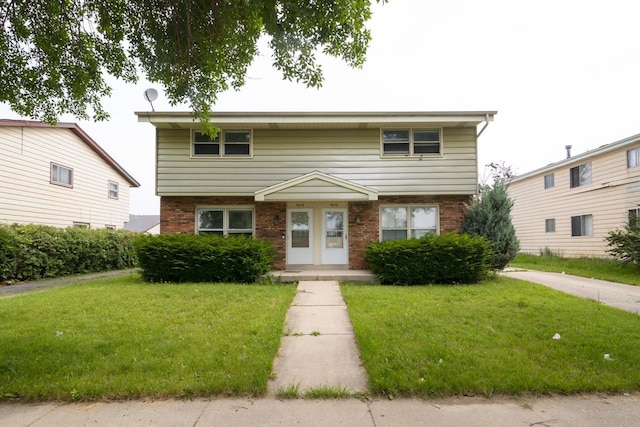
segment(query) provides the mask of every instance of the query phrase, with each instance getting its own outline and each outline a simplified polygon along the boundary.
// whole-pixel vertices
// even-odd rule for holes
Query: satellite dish
[[[144,95],[144,99],[151,103],[151,102],[156,100],[158,96],[158,91],[152,88],[148,88],[150,89],[145,90]]]
[[[157,99],[158,95],[158,91],[152,88],[148,88],[150,89],[146,89],[143,95],[144,99],[148,101],[151,105],[152,111],[155,111],[152,102]]]

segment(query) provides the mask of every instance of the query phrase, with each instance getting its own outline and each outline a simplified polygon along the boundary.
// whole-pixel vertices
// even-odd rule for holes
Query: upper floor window
[[[251,131],[245,130],[235,130],[231,131],[220,131],[214,138],[199,131],[193,131],[192,146],[192,155],[200,157],[250,157],[252,153],[252,136]]]
[[[427,233],[437,234],[438,230],[438,208],[433,206],[387,206],[381,208],[381,240],[396,240],[409,238],[411,237],[418,238]]]
[[[627,162],[628,168],[632,168],[635,167],[640,166],[640,147],[638,148],[631,149],[627,151]]]
[[[119,185],[118,183],[113,181],[109,181],[108,184],[108,194],[109,198],[119,199]]]
[[[201,208],[197,209],[197,232],[200,234],[214,234],[227,236],[230,235],[236,236],[241,235],[248,236],[252,236],[254,232],[254,212],[253,208],[232,207],[227,208],[221,207],[219,208]]]
[[[544,176],[544,187],[545,189],[554,187],[554,175],[553,173]]]
[[[591,163],[581,165],[577,166],[570,169],[570,187],[572,188],[586,185],[591,183],[592,173]]]
[[[383,155],[396,155],[411,156],[434,155],[442,154],[442,146],[441,129],[396,129],[392,130],[382,130],[382,151]]]
[[[63,186],[69,187],[73,187],[73,169],[55,163],[51,163],[50,172],[50,183]]]
[[[571,216],[571,236],[593,236],[593,220],[592,215],[581,215],[579,216]]]

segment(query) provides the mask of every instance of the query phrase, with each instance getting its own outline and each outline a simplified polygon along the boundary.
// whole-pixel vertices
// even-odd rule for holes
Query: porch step
[[[271,274],[275,281],[286,282],[317,281],[332,281],[345,282],[343,281],[357,282],[378,283],[377,277],[370,270],[285,270],[283,271],[273,271]]]

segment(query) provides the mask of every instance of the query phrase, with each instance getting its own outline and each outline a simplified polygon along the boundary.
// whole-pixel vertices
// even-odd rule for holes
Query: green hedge
[[[393,285],[476,283],[483,279],[490,272],[489,259],[491,255],[490,243],[482,237],[463,234],[450,233],[443,235],[426,235],[418,239],[373,242],[368,245],[366,251],[366,257],[372,271],[378,278],[382,284]]]
[[[14,225],[8,226],[0,225],[0,281],[19,281],[58,277],[68,275],[123,269],[135,266],[135,260],[132,239],[134,234],[125,230],[91,229],[70,228],[64,229],[40,225]]]
[[[252,283],[261,275],[269,272],[273,264],[274,254],[273,246],[269,243],[256,239],[244,237],[225,237],[210,235],[194,235],[171,234],[155,236],[145,235],[136,237],[134,243],[139,264],[144,280],[151,282],[219,282]]]

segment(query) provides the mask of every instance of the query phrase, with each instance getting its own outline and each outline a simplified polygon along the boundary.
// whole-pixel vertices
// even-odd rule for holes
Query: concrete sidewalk
[[[274,362],[274,378],[269,385],[269,393],[273,396],[281,390],[297,389],[301,396],[310,389],[326,388],[333,390],[345,390],[351,393],[365,393],[367,384],[367,376],[361,362],[360,354],[356,344],[354,331],[337,281],[303,281],[298,284],[297,293],[287,314],[284,327],[284,334],[278,356]]]
[[[530,270],[509,269],[502,272],[503,275],[539,284],[567,293],[577,296],[594,300],[600,303],[613,307],[632,312],[636,314],[640,314],[640,286],[629,285],[612,282],[557,273],[542,272]]]
[[[0,427],[69,427],[92,426],[137,427],[142,425],[159,427],[252,426],[344,426],[353,427],[432,426],[445,427],[464,426],[511,427],[515,426],[562,427],[612,427],[637,426],[640,415],[640,395],[609,397],[605,396],[561,397],[496,401],[492,399],[462,398],[443,400],[400,399],[392,401],[385,399],[364,400],[354,399],[326,400],[311,400],[243,399],[239,398],[185,401],[138,401],[61,404],[52,403],[38,404],[22,404],[0,403]]]

